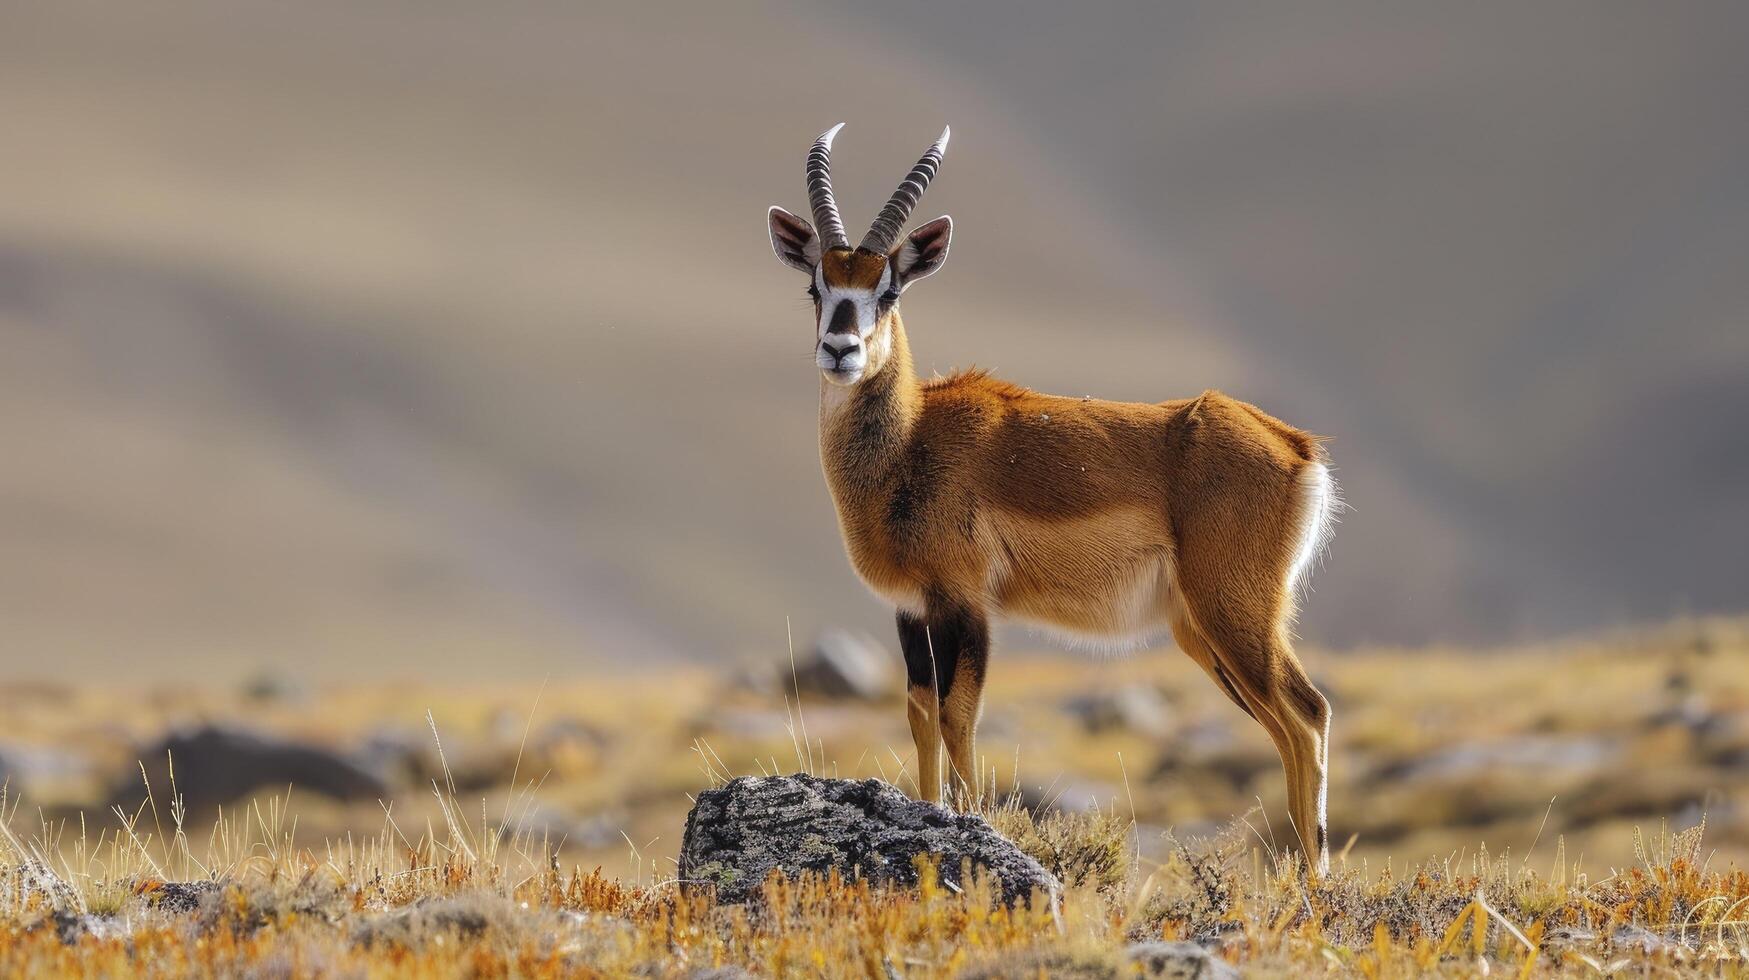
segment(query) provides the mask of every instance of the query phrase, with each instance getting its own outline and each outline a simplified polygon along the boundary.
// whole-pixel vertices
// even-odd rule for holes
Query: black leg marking
[[[906,664],[908,684],[913,688],[934,689],[939,697],[943,697],[951,684],[957,660],[957,647],[943,635],[943,631],[926,619],[914,616],[902,610],[897,613],[898,634]]]
[[[901,610],[896,616],[900,643],[906,662],[908,683],[913,687],[933,687],[939,699],[946,698],[959,671],[965,670],[972,681],[980,686],[987,671],[989,644],[988,626],[983,618],[959,607],[931,603],[928,616],[917,617]]]

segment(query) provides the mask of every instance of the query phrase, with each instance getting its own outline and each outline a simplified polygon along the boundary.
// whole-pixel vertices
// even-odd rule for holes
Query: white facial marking
[[[820,314],[817,326],[816,363],[830,381],[840,384],[853,384],[860,380],[869,360],[870,347],[880,340],[874,337],[880,314],[878,298],[890,288],[893,273],[890,264],[882,270],[881,278],[874,289],[835,287],[828,286],[819,267],[814,268],[814,285],[820,296]],[[856,349],[838,356],[824,348],[828,330],[839,304],[846,301],[851,303],[856,315]],[[832,340],[833,345],[842,349],[849,338],[844,334],[834,334]]]

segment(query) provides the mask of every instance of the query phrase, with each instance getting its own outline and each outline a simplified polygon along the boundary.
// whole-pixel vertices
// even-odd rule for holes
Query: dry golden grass
[[[0,809],[0,974],[215,975],[692,975],[730,965],[760,976],[1124,976],[1140,968],[1122,958],[1126,945],[1144,939],[1191,940],[1260,975],[1617,975],[1749,973],[1749,900],[1741,764],[1749,755],[1749,680],[1741,669],[1749,634],[1743,621],[1719,621],[1513,651],[1399,651],[1308,658],[1337,703],[1332,819],[1339,848],[1333,875],[1308,884],[1294,858],[1279,851],[1280,773],[1267,742],[1176,655],[1114,664],[1011,657],[995,669],[984,739],[988,783],[1006,802],[985,815],[1068,885],[1058,910],[993,907],[989,889],[881,892],[843,881],[772,882],[761,911],[717,907],[672,879],[688,793],[734,773],[796,771],[911,780],[900,703],[794,702],[706,671],[545,686],[349,688],[266,702],[223,691],[0,688],[14,744],[83,747],[105,775],[127,768],[129,747],[180,720],[241,717],[258,727],[346,748],[387,724],[443,740],[436,771],[380,804],[335,804],[293,790],[215,815],[186,813],[175,785],[157,786],[139,811],[102,812],[103,780],[74,775],[38,782]],[[1169,709],[1168,733],[1088,727],[1062,708],[1066,694],[1137,684],[1157,687]],[[613,840],[567,838],[546,818],[553,810],[602,820]],[[1032,801],[1078,797],[1086,812],[1033,812],[1014,802],[1022,791]]]
[[[1140,976],[1122,954],[1127,944],[1150,939],[1195,940],[1219,957],[1265,975],[1458,975],[1569,976],[1692,973],[1736,975],[1749,965],[1749,874],[1706,867],[1701,827],[1636,843],[1640,864],[1597,880],[1572,872],[1558,855],[1550,876],[1488,853],[1370,877],[1350,868],[1310,883],[1293,859],[1251,862],[1243,823],[1217,839],[1177,844],[1158,866],[1134,863],[1129,824],[1106,815],[1057,816],[1035,827],[1022,809],[1006,808],[995,819],[1071,884],[1056,908],[1039,895],[1030,907],[1003,908],[987,883],[950,891],[928,874],[915,892],[879,891],[840,879],[769,880],[757,909],[721,907],[669,878],[627,882],[553,863],[541,843],[513,834],[513,819],[472,827],[459,816],[434,835],[408,842],[391,823],[372,841],[299,848],[283,810],[271,805],[225,819],[202,854],[177,827],[166,842],[130,816],[94,844],[0,836],[0,974],[134,975],[695,976],[726,966],[775,977]]]

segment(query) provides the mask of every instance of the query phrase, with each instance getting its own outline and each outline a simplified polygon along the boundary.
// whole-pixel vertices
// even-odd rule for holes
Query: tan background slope
[[[985,5],[892,17],[774,4],[659,12],[630,5],[191,5],[60,5],[10,12],[0,38],[0,339],[0,611],[2,671],[232,675],[283,662],[326,673],[544,673],[589,664],[770,654],[825,623],[885,624],[844,563],[818,471],[803,285],[769,258],[761,215],[771,202],[801,208],[801,154],[814,132],[843,119],[837,179],[848,216],[864,221],[944,120],[957,132],[942,178],[921,210],[957,218],[950,266],[906,304],[921,367],[986,366],[1046,391],[1153,400],[1218,386],[1329,435],[1356,508],[1317,584],[1304,632],[1327,642],[1506,636],[1741,603],[1749,475],[1721,446],[1749,417],[1741,260],[1749,235],[1739,49],[1741,15],[1699,7],[1566,18],[1248,16],[1196,9],[1067,19],[1021,8],[995,26]]]

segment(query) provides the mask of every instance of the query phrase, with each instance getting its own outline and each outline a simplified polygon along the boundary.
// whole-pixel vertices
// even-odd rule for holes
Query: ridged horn
[[[911,170],[879,213],[859,248],[880,253],[888,253],[897,241],[911,212],[934,177],[942,161],[950,135],[950,128],[945,126],[942,133]]]
[[[830,151],[833,140],[844,124],[840,123],[819,136],[812,146],[806,161],[806,182],[810,204],[823,251],[835,248],[850,248],[848,238],[840,216],[831,183],[830,168]]]

